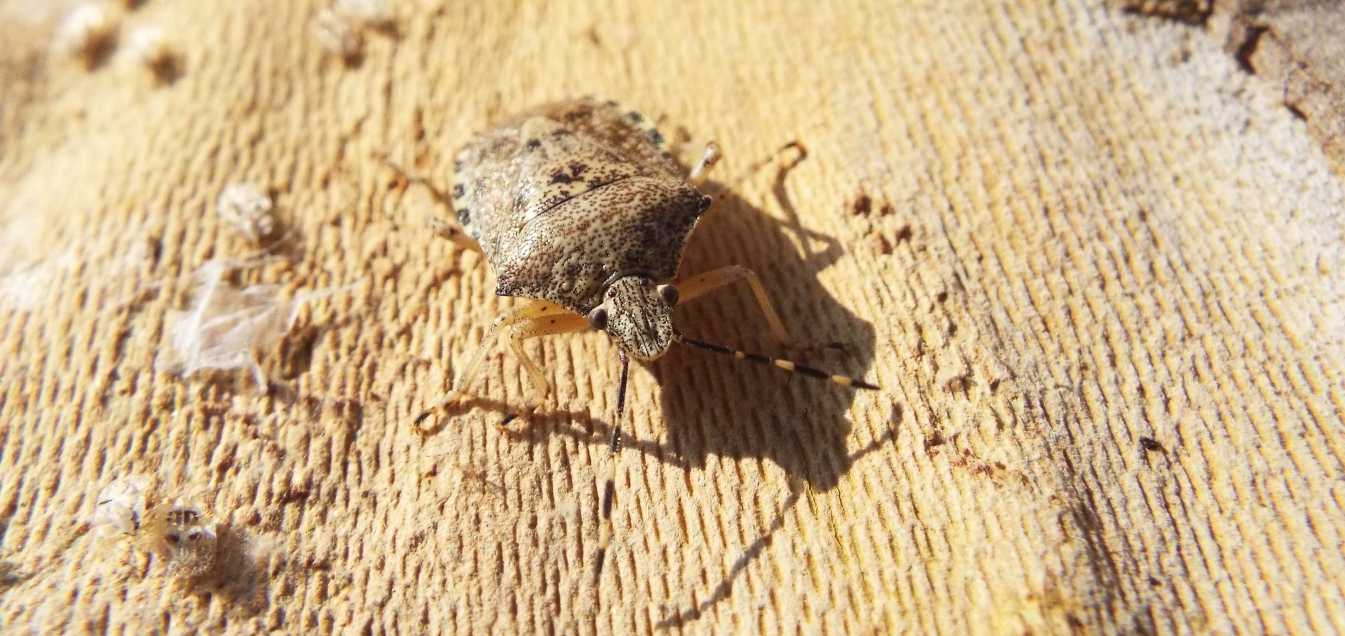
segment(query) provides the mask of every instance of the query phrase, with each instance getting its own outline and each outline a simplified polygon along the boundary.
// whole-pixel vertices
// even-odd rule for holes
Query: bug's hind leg
[[[692,300],[714,290],[743,279],[748,283],[759,306],[767,321],[773,337],[782,344],[790,342],[788,334],[758,275],[748,268],[736,265],[732,265],[702,273],[678,282],[676,286],[679,293],[679,304]]]
[[[720,149],[717,143],[711,141],[706,144],[702,156],[690,172],[688,179],[694,186],[699,187],[708,179],[708,173],[721,158],[722,156]]]
[[[573,314],[569,310],[550,302],[537,300],[532,302],[499,317],[493,321],[482,342],[463,371],[454,382],[453,387],[444,398],[434,406],[418,415],[415,421],[420,432],[428,432],[419,428],[420,423],[431,416],[442,412],[462,399],[470,396],[469,388],[482,369],[482,363],[495,344],[503,330],[515,324],[539,321],[544,325],[548,319]]]

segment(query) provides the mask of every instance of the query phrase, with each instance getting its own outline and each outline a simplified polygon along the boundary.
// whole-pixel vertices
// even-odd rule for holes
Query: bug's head
[[[672,311],[677,301],[677,289],[669,284],[657,285],[646,276],[632,275],[619,278],[607,288],[602,303],[588,313],[588,318],[594,328],[606,331],[629,356],[647,361],[661,357],[673,343]]]

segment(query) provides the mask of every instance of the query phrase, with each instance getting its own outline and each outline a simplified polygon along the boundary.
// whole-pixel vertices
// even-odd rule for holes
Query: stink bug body
[[[523,352],[523,339],[593,329],[605,331],[618,345],[622,362],[616,417],[610,442],[614,457],[618,450],[629,356],[646,362],[661,357],[674,342],[857,388],[878,389],[865,381],[685,337],[672,326],[673,307],[735,281],[747,282],[777,341],[787,341],[786,331],[757,275],[736,265],[678,279],[683,247],[712,199],[698,190],[719,155],[713,142],[687,177],[672,157],[663,138],[641,114],[620,108],[615,102],[587,98],[547,104],[514,117],[470,140],[455,156],[451,203],[461,227],[446,229],[455,242],[482,252],[497,276],[497,294],[533,299],[494,321],[483,342],[443,401],[417,418],[417,424],[466,396],[485,356],[503,334],[528,375],[534,392],[526,408],[533,408],[550,390],[542,369]],[[600,573],[610,531],[615,479],[608,477],[602,496],[603,527],[594,574]]]

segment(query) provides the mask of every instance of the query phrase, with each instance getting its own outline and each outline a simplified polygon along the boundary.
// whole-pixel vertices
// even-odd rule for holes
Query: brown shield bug
[[[497,295],[533,299],[494,321],[478,349],[441,403],[417,416],[416,424],[465,397],[487,354],[502,335],[528,375],[535,394],[529,399],[529,411],[551,390],[541,367],[526,355],[521,343],[528,338],[594,329],[604,331],[619,345],[621,364],[616,419],[611,431],[612,473],[605,482],[601,504],[602,525],[594,576],[600,574],[610,534],[616,467],[629,358],[652,362],[676,343],[859,389],[879,389],[866,381],[691,338],[673,328],[673,308],[733,282],[747,282],[776,339],[784,343],[788,335],[757,274],[741,266],[730,266],[679,279],[678,271],[685,243],[712,199],[698,190],[720,155],[713,141],[687,176],[673,159],[661,134],[639,113],[621,108],[616,102],[584,98],[551,103],[519,114],[472,138],[455,156],[451,202],[461,227],[444,228],[452,240],[483,253],[497,277]],[[409,180],[427,184],[392,165]]]

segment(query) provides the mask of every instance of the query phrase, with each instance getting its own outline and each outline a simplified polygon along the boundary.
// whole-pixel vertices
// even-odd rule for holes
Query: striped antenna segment
[[[881,390],[881,387],[863,380],[843,375],[832,374],[822,370],[787,360],[772,358],[758,354],[737,350],[721,345],[698,340],[677,333],[674,338],[680,343],[700,349],[733,357],[737,360],[746,360],[760,364],[771,366],[785,371],[823,380],[828,380],[836,384],[852,388],[872,390]]]

